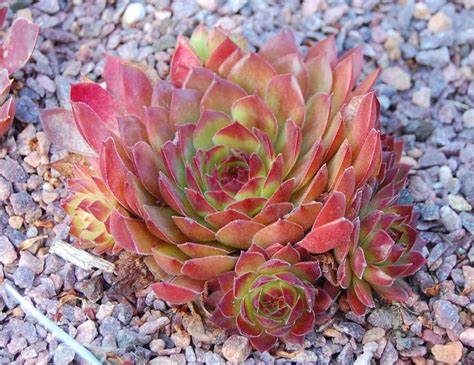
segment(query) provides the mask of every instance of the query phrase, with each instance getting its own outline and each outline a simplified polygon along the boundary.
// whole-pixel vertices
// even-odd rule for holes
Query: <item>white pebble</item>
[[[388,67],[383,70],[380,77],[383,82],[393,87],[398,90],[408,90],[411,86],[411,78],[409,74],[398,66]]]
[[[466,128],[474,128],[474,108],[472,109],[468,109],[468,110],[464,112],[462,117],[463,123]]]
[[[144,19],[144,18],[146,14],[145,7],[143,4],[139,3],[132,3],[127,6],[127,7],[122,17],[122,21],[124,25],[126,25],[130,26]]]
[[[413,93],[413,95],[412,99],[413,103],[423,108],[427,109],[430,107],[431,99],[431,89],[427,87],[423,87]]]

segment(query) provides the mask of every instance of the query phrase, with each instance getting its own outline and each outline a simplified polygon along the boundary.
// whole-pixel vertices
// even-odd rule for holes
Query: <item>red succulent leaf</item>
[[[380,153],[381,149],[380,140],[380,133],[373,128],[368,135],[361,149],[359,154],[355,160],[353,164],[356,177],[356,183],[358,187],[365,183],[372,174],[378,169],[380,161]]]
[[[207,89],[203,96],[201,100],[201,107],[204,108],[214,110],[218,110],[226,113],[230,113],[232,104],[239,99],[247,95],[245,91],[239,86],[226,80],[219,78],[215,78]]]
[[[208,214],[205,218],[206,222],[207,222],[217,229],[221,228],[233,221],[242,220],[250,220],[250,217],[243,213],[230,209],[223,211],[216,211],[218,212]]]
[[[300,254],[292,245],[288,244],[281,248],[272,255],[272,259],[278,259],[283,260],[291,264],[297,264],[300,260]]]
[[[304,204],[295,209],[285,217],[287,220],[295,223],[302,227],[305,231],[311,227],[315,219],[319,213],[322,207],[322,204],[318,202],[314,202],[310,203]]]
[[[237,298],[242,298],[246,295],[247,295],[254,282],[257,277],[258,273],[257,275],[255,272],[246,272],[236,277],[233,283],[233,287],[232,289],[233,295]]]
[[[1,68],[6,68],[10,74],[11,74],[21,68],[29,59],[33,51],[39,31],[39,26],[30,22],[28,19],[21,17],[15,20],[4,39],[4,43],[0,46],[0,64]]]
[[[368,75],[357,87],[353,92],[352,96],[354,97],[360,95],[366,94],[367,93],[371,90],[377,79],[381,71],[381,68],[377,68]]]
[[[290,203],[281,202],[283,203],[278,203],[267,205],[253,218],[254,221],[260,223],[264,225],[268,225],[283,217],[287,214],[293,211],[294,205]]]
[[[238,47],[230,38],[226,37],[214,50],[210,55],[206,63],[206,67],[217,73],[220,69],[221,65],[223,65],[225,61],[229,59],[233,53],[239,51]]]
[[[208,280],[214,278],[218,275],[222,273],[233,269],[236,263],[237,258],[231,256],[223,255],[216,255],[210,256],[197,258],[193,258],[186,261],[181,269],[182,273],[192,278],[199,280]]]
[[[192,89],[173,89],[169,110],[169,120],[171,124],[175,126],[183,124],[195,124],[199,118],[200,114],[200,95],[199,91]]]
[[[222,292],[228,292],[228,291],[233,289],[234,281],[236,275],[235,272],[229,271],[230,272],[225,272],[219,275],[217,279],[219,287]]]
[[[207,227],[193,219],[188,217],[174,216],[172,218],[174,222],[181,232],[192,240],[199,242],[209,242],[215,240],[215,235],[213,231]]]
[[[296,78],[291,74],[274,75],[267,86],[264,100],[273,112],[280,126],[283,126],[290,119],[298,126],[302,126],[305,115],[305,105],[304,98]]]
[[[194,52],[188,40],[181,36],[178,39],[176,49],[172,58],[170,68],[171,80],[177,87],[181,87],[187,75],[191,68],[201,66],[201,62]]]
[[[4,135],[8,131],[11,126],[15,112],[15,105],[12,97],[10,97],[0,108],[0,137]]]
[[[273,140],[275,139],[278,129],[278,125],[275,116],[269,108],[258,95],[248,95],[237,100],[233,103],[231,108],[232,118],[238,121],[245,126],[250,129],[254,127],[263,131]]]
[[[409,297],[413,295],[412,291],[409,286],[401,281],[396,281],[393,285],[389,287],[381,286],[373,286],[374,290],[383,298],[389,301],[393,301],[406,302]]]
[[[318,261],[308,261],[306,262],[299,262],[293,265],[291,271],[298,277],[311,283],[314,283],[321,275],[321,270]]]
[[[193,89],[198,90],[201,94],[205,94],[204,93],[215,78],[214,73],[210,70],[203,67],[193,67],[188,73],[183,83],[182,89]]]
[[[345,212],[346,206],[345,196],[339,192],[333,192],[324,204],[317,217],[313,225],[313,228],[332,222],[343,217]]]
[[[86,82],[84,83],[79,83],[71,85],[71,102],[76,103],[80,102],[88,105],[100,118],[107,128],[113,131],[118,131],[117,126],[116,117],[124,114],[123,108],[121,104],[117,102],[113,95],[98,84],[90,82]]]
[[[346,295],[347,303],[348,303],[351,310],[357,315],[364,315],[367,307],[360,301],[355,293],[354,289],[350,286],[349,288]]]
[[[308,76],[308,94],[312,95],[320,93],[330,93],[332,88],[333,82],[333,74],[330,62],[324,56],[321,56],[310,59],[305,62]]]
[[[367,250],[367,255],[371,261],[376,263],[383,262],[389,257],[390,253],[395,242],[386,231],[380,230],[373,234],[372,234],[365,245],[365,249]]]
[[[259,50],[259,54],[272,63],[284,56],[295,53],[300,55],[300,51],[293,33],[289,30],[286,29],[279,32],[268,40]]]
[[[247,220],[238,219],[230,222],[223,227],[219,229],[215,235],[216,239],[224,244],[232,247],[241,248],[248,248],[251,244],[255,234],[259,231],[264,227],[262,224],[253,221]]]
[[[234,317],[236,313],[233,312],[235,312],[234,297],[232,290],[228,290],[222,297],[217,306],[217,308],[223,316],[227,317],[228,318]]]
[[[364,280],[373,285],[382,286],[390,286],[394,283],[394,279],[384,271],[376,266],[372,265],[368,265],[364,273]]]
[[[161,269],[169,275],[176,276],[180,276],[183,264],[189,257],[176,246],[168,244],[160,244],[159,246],[152,248],[151,252],[155,261],[157,262]]]
[[[291,264],[283,260],[278,259],[274,258],[271,258],[271,259],[264,263],[259,267],[259,272],[263,274],[275,274],[288,271],[291,268]]]
[[[370,307],[374,307],[375,305],[373,300],[372,293],[370,286],[365,282],[356,278],[357,277],[353,277],[353,282],[352,286],[355,294],[360,302],[364,304],[365,306]]]
[[[111,131],[105,123],[101,119],[97,113],[88,105],[82,102],[73,102],[71,105],[76,125],[82,136],[88,144],[95,152],[99,152],[101,150],[102,144],[106,139],[113,135]]]
[[[266,262],[266,258],[261,253],[255,252],[242,252],[235,266],[236,273],[240,275],[249,272],[257,272],[261,265]]]
[[[235,82],[245,89],[247,93],[252,94],[256,93],[262,97],[265,95],[265,91],[270,79],[274,76],[275,72],[274,68],[262,57],[254,53],[249,53],[236,62],[231,69],[227,77],[231,81]]]
[[[161,162],[150,145],[143,141],[140,141],[132,146],[131,152],[134,164],[136,168],[138,176],[149,193],[156,197],[160,197],[159,185],[157,177],[159,173]]]
[[[278,243],[284,244],[289,243],[294,243],[301,239],[304,235],[304,231],[302,227],[297,224],[285,219],[278,219],[277,221],[263,228],[256,233],[252,239],[252,243],[264,248],[270,246],[271,244]]]
[[[291,331],[292,334],[296,336],[302,336],[306,334],[312,330],[313,329],[314,321],[314,312],[310,310],[311,311],[304,311],[303,313],[298,319],[295,323]]]
[[[336,36],[332,35],[320,41],[311,47],[309,49],[306,58],[307,61],[318,57],[324,57],[333,68],[336,64],[337,58],[337,50],[335,37]]]
[[[301,203],[309,203],[317,199],[325,191],[327,187],[328,175],[328,171],[325,163],[319,170],[313,179],[308,186],[298,192],[296,196],[296,200]]]
[[[352,269],[355,275],[360,279],[362,279],[365,270],[367,266],[367,262],[365,257],[365,253],[363,249],[361,247],[357,247],[355,250],[352,255],[351,262]]]
[[[329,294],[323,289],[318,289],[316,292],[314,308],[315,313],[319,313],[327,311],[332,304],[333,300]]]
[[[271,349],[276,343],[277,342],[277,338],[264,332],[263,333],[256,337],[250,337],[250,342],[254,348],[261,352],[267,351]]]
[[[323,253],[335,248],[337,246],[346,244],[350,240],[350,236],[353,228],[353,224],[345,218],[341,218],[321,226],[315,228],[306,235],[298,244],[311,253]]]
[[[151,287],[158,297],[161,298],[169,303],[174,305],[181,304],[194,301],[201,293],[204,287],[204,283],[199,281],[184,277],[178,277],[168,282],[161,282],[152,284]]]
[[[190,242],[186,242],[178,246],[180,250],[184,252],[187,255],[194,258],[201,257],[211,256],[216,255],[225,255],[230,253],[231,249],[217,243],[210,242],[205,244],[201,243]]]
[[[127,176],[131,169],[131,165],[125,152],[118,142],[113,137],[108,137],[102,144],[99,156],[99,163],[101,175],[108,188],[117,200],[125,207],[127,207],[127,203],[124,180],[125,182],[127,180]]]
[[[256,327],[253,323],[250,322],[240,315],[238,315],[236,319],[236,322],[237,328],[241,334],[251,338],[249,339],[253,339],[259,336],[264,335],[264,331],[260,328]]]
[[[411,264],[410,268],[403,272],[403,277],[409,276],[416,272],[422,266],[426,263],[426,259],[423,256],[421,252],[414,251],[410,251],[406,257],[407,258],[402,261],[406,261],[406,262]]]

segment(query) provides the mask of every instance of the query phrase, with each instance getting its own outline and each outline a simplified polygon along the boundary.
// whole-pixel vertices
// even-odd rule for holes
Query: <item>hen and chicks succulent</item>
[[[180,37],[170,65],[170,80],[158,80],[155,73],[144,67],[107,55],[103,77],[105,86],[89,81],[73,85],[71,89],[71,110],[51,109],[42,112],[43,124],[53,143],[88,157],[89,167],[77,167],[77,175],[67,181],[72,195],[63,203],[72,220],[71,232],[81,243],[97,252],[115,253],[126,250],[141,254],[158,281],[152,287],[158,297],[172,304],[203,300],[216,324],[225,328],[237,328],[260,351],[271,349],[278,340],[301,344],[305,334],[313,330],[313,322],[325,319],[328,309],[337,299],[359,315],[375,304],[373,292],[388,300],[406,300],[412,292],[401,279],[415,272],[425,261],[420,252],[423,245],[415,229],[412,207],[397,204],[409,167],[400,163],[402,144],[380,132],[379,104],[372,88],[379,72],[375,70],[359,82],[363,69],[362,47],[358,47],[338,57],[334,38],[330,37],[315,44],[303,55],[291,31],[284,30],[272,38],[256,52],[248,51],[245,41],[218,28],[208,30],[200,25],[189,39]],[[70,138],[64,138],[64,130],[69,130]]]

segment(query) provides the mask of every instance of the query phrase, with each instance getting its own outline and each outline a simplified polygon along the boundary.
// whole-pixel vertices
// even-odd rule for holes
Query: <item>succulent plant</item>
[[[70,184],[73,195],[65,204],[72,218],[72,233],[88,246],[111,253],[124,249],[145,255],[148,266],[161,280],[151,286],[158,296],[172,304],[180,304],[209,296],[209,300],[229,291],[232,277],[237,282],[245,273],[239,269],[250,257],[259,257],[251,276],[268,274],[278,278],[278,288],[273,284],[256,285],[262,298],[275,298],[276,307],[263,308],[262,302],[245,313],[255,335],[252,341],[256,347],[265,348],[277,338],[299,342],[304,331],[284,332],[290,322],[295,324],[301,316],[317,316],[315,308],[325,307],[332,302],[334,287],[348,288],[347,302],[360,313],[364,302],[358,287],[370,285],[390,300],[389,286],[374,284],[371,275],[375,267],[396,279],[417,268],[423,257],[414,253],[410,208],[398,207],[395,201],[402,186],[406,167],[399,164],[400,144],[380,134],[379,105],[372,87],[378,74],[376,69],[358,84],[363,65],[362,48],[355,48],[338,59],[334,37],[330,37],[311,46],[304,57],[292,33],[285,30],[271,39],[256,52],[247,51],[244,41],[229,35],[220,28],[209,30],[199,26],[190,38],[180,37],[170,65],[170,81],[158,80],[152,70],[110,56],[106,57],[104,73],[105,88],[94,82],[77,83],[71,87],[71,110],[55,109],[42,111],[42,122],[53,143],[88,157],[92,170],[80,169]],[[383,214],[374,229],[393,241],[392,256],[377,257],[379,237],[365,231],[373,214]],[[250,302],[245,299],[231,297],[233,290],[222,303],[241,303],[239,311],[218,305],[216,311],[228,319],[231,326]],[[296,317],[280,317],[279,327],[269,331],[264,319],[285,312],[295,301],[304,307]],[[313,276],[307,278],[295,268],[302,266],[315,268],[321,263],[327,286],[333,289],[325,292]],[[280,277],[276,262],[298,278],[298,285]],[[396,273],[394,267],[412,259],[418,260],[409,270]],[[282,301],[280,287],[291,288],[292,297]],[[366,271],[350,266],[361,261],[361,250],[367,265]],[[275,256],[277,247],[292,259]],[[395,257],[401,246],[405,252]],[[247,288],[245,297],[254,295]]]
[[[348,213],[354,221],[354,229],[351,241],[346,247],[340,246],[334,252],[338,265],[336,282],[341,288],[348,289],[344,298],[352,311],[358,314],[365,314],[366,307],[374,307],[373,291],[386,300],[405,302],[412,294],[411,288],[401,279],[414,273],[426,262],[421,252],[425,243],[418,235],[414,224],[416,219],[412,205],[401,205],[397,204],[402,190],[406,182],[407,175],[410,167],[401,163],[402,143],[397,141],[385,135],[382,141],[384,153],[382,167],[377,177],[372,179],[360,190],[354,199]]]
[[[316,288],[314,284],[321,274],[318,262],[314,260],[306,261],[301,260],[305,253],[301,253],[290,245],[282,246],[277,244],[269,247],[265,250],[254,244],[246,251],[241,253],[235,267],[235,271],[224,273],[219,278],[219,291],[214,292],[219,299],[212,316],[214,323],[224,328],[232,329],[237,328],[240,333],[249,338],[252,346],[262,352],[270,349],[280,339],[287,343],[302,344],[305,335],[313,329],[315,318],[315,314],[327,310],[333,299],[322,289]]]
[[[15,106],[13,98],[9,95],[10,87],[12,82],[9,77],[14,72],[20,69],[27,62],[31,55],[34,48],[39,30],[39,26],[34,24],[25,18],[20,17],[15,20],[5,37],[2,45],[0,45],[0,137],[4,135],[9,129],[13,121],[15,110]],[[0,7],[0,28],[2,27],[5,20],[8,9],[7,7]]]
[[[101,179],[93,169],[76,164],[74,177],[67,180],[68,190],[72,193],[63,201],[63,208],[70,217],[72,221],[70,233],[78,239],[76,243],[84,247],[92,248],[94,252],[99,254],[105,252],[113,254],[120,251],[120,246],[114,245],[114,240],[107,228],[109,217],[114,208],[119,208],[118,204]]]

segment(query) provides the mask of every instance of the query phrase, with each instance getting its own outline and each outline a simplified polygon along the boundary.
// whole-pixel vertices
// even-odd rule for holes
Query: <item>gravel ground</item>
[[[383,1],[367,0],[340,1],[318,0],[293,1],[223,0],[151,0],[130,6],[129,1],[97,0],[44,0],[38,1],[18,0],[11,3],[13,9],[33,18],[42,28],[38,46],[29,64],[14,76],[18,99],[17,120],[13,129],[0,142],[0,278],[11,282],[40,309],[80,342],[109,363],[131,360],[138,364],[179,364],[194,363],[219,364],[231,361],[249,364],[284,364],[294,362],[322,364],[433,364],[439,362],[474,364],[474,277],[473,218],[474,192],[474,51],[474,2],[470,0]],[[217,24],[244,34],[256,48],[281,27],[292,27],[301,43],[310,42],[336,32],[340,51],[364,43],[368,70],[380,65],[383,69],[377,88],[381,103],[384,128],[405,140],[405,161],[413,166],[409,186],[403,199],[414,202],[421,215],[418,227],[428,244],[426,250],[427,264],[410,281],[418,297],[403,305],[381,303],[364,316],[340,313],[307,338],[304,351],[283,347],[274,354],[251,352],[247,340],[238,336],[227,337],[223,332],[203,325],[201,319],[187,308],[171,309],[144,287],[150,280],[137,264],[127,270],[138,291],[137,299],[130,295],[130,282],[122,276],[80,269],[47,251],[54,239],[68,240],[68,223],[59,204],[66,193],[60,175],[50,165],[66,155],[49,144],[38,122],[38,107],[67,106],[69,83],[84,77],[95,80],[101,75],[105,52],[115,53],[124,58],[152,64],[162,78],[168,73],[170,57],[178,32],[189,34],[200,21],[208,25]],[[2,293],[0,297],[0,364],[69,364],[80,361],[69,348],[57,341]]]

